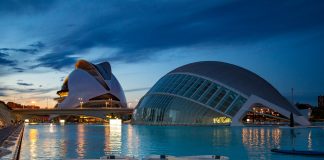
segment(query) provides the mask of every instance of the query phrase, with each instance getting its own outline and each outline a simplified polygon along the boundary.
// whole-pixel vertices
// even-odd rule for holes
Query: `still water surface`
[[[200,127],[178,126],[155,126],[125,125],[119,126],[78,124],[76,125],[26,125],[22,146],[21,155],[21,159],[55,159],[78,158],[98,158],[104,155],[111,154],[119,154],[140,157],[152,154],[187,155],[196,155],[211,154],[224,155],[228,156],[232,159],[292,159],[296,160],[301,159],[320,159],[320,157],[297,156],[285,155],[270,152],[271,148],[277,147],[285,149],[290,149],[294,146],[295,149],[313,150],[320,150],[324,151],[324,128],[315,128],[285,129],[274,127]],[[293,131],[296,137],[292,139]]]

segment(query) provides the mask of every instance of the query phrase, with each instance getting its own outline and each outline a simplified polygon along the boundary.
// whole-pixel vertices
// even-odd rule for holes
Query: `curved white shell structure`
[[[125,96],[122,88],[115,76],[112,74],[110,65],[107,61],[96,65],[90,63],[84,60],[79,60],[75,66],[75,70],[71,72],[67,79],[65,81],[60,91],[58,91],[58,94],[65,92],[68,93],[66,97],[58,105],[59,108],[66,108],[89,107],[117,107],[126,108],[127,104]]]
[[[183,124],[187,125],[204,124],[208,125],[215,124],[219,124],[242,125],[242,119],[247,113],[251,111],[254,106],[261,106],[267,110],[271,114],[265,114],[262,108],[262,113],[256,113],[262,115],[280,119],[286,121],[291,112],[294,116],[295,122],[301,125],[309,125],[310,123],[299,111],[296,107],[292,105],[268,82],[256,74],[241,67],[226,63],[213,61],[203,61],[189,64],[179,67],[162,77],[140,101],[135,110],[133,117],[134,123],[170,125],[168,124]]]

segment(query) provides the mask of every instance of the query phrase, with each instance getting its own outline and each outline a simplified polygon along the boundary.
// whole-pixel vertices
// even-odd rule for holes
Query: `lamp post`
[[[83,99],[79,97],[78,99],[80,102],[80,108],[82,109],[83,100],[82,102]]]

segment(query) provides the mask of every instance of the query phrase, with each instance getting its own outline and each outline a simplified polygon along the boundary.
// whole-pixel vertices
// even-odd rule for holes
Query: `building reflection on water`
[[[285,129],[274,127],[202,127],[176,126],[156,126],[112,125],[89,125],[79,124],[77,125],[30,125],[25,127],[25,133],[24,140],[22,144],[22,159],[50,159],[55,156],[57,159],[74,158],[98,158],[104,155],[113,154],[117,154],[141,157],[151,154],[189,155],[216,154],[226,155],[231,157],[238,156],[244,159],[276,159],[278,155],[271,154],[270,148],[286,148],[291,149],[291,129]],[[305,128],[303,129],[294,129],[296,136],[296,149],[318,150],[323,142],[317,139],[324,136],[322,129]],[[233,153],[234,149],[235,155]]]

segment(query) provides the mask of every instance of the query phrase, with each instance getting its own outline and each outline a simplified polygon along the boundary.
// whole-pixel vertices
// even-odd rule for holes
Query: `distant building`
[[[322,96],[318,96],[318,107],[324,109],[324,96],[320,95]]]
[[[12,102],[8,102],[7,105],[10,109],[40,109],[40,107],[39,106],[31,105],[24,105]]]

